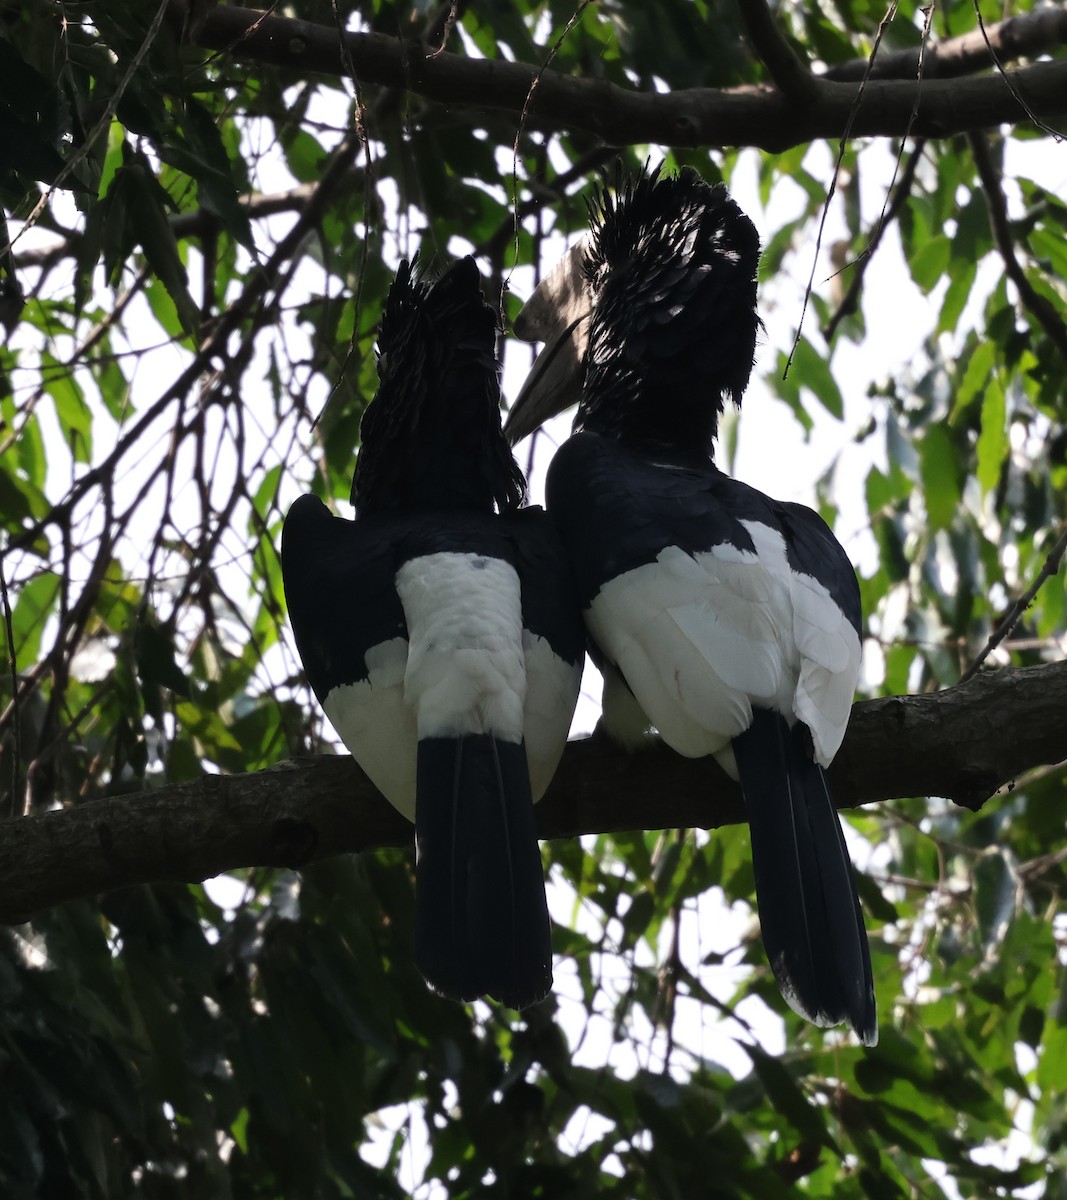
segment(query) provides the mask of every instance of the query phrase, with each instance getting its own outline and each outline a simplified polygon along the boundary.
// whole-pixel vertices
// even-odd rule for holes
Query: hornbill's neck
[[[377,512],[406,513],[455,509],[488,512],[518,508],[524,497],[524,482],[500,429],[500,366],[496,354],[497,319],[494,311],[483,299],[475,261],[468,256],[452,265],[434,282],[415,272],[415,264],[402,263],[387,298],[378,339],[379,390],[364,414],[361,426],[362,444],[350,496],[359,516]]]
[[[594,207],[591,241],[583,264],[591,299],[582,396],[573,428],[614,437],[636,449],[681,461],[708,461],[726,398],[739,404],[752,369],[759,320],[755,307],[759,247],[757,231],[721,185],[710,186],[689,168],[677,177],[659,178],[658,170],[618,184],[615,197],[605,192]]]

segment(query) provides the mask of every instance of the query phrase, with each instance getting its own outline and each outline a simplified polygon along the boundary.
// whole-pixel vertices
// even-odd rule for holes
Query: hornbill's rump
[[[562,545],[542,509],[521,507],[525,485],[501,432],[495,314],[482,297],[476,264],[467,257],[430,283],[404,262],[390,291],[379,335],[379,388],[362,421],[362,445],[352,487],[356,521],[337,519],[312,495],[293,504],[283,530],[282,560],[286,597],[297,645],[312,688],[345,745],[389,801],[416,825],[416,962],[434,989],[464,1000],[487,994],[517,1008],[541,999],[552,985],[550,929],[533,809],[555,770],[566,740],[577,694],[584,638]]]
[[[547,506],[567,548],[595,658],[605,675],[603,725],[617,740],[636,746],[653,727],[672,748],[687,756],[714,755],[741,782],[752,838],[758,904],[767,952],[783,995],[797,1012],[823,1026],[847,1021],[869,1045],[878,1035],[869,951],[850,863],[824,773],[842,741],[859,672],[861,619],[858,583],[848,557],[820,516],[798,504],[780,503],[720,472],[712,460],[712,444],[726,397],[739,404],[750,375],[759,323],[755,303],[759,242],[755,228],[721,185],[711,186],[689,168],[673,179],[649,171],[600,196],[589,236],[534,295],[530,334],[550,338],[505,427],[517,439],[580,395],[573,436],[556,453],[547,480]],[[568,361],[581,371],[577,382],[560,378]]]

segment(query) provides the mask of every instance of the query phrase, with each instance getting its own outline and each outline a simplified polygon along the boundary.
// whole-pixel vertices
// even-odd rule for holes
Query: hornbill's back
[[[482,298],[476,265],[468,257],[430,283],[403,264],[389,294],[379,336],[379,391],[362,419],[362,446],[352,486],[355,522],[334,518],[317,498],[305,495],[291,508],[283,530],[282,559],[287,601],[301,657],[316,695],[349,750],[389,801],[416,824],[416,960],[436,989],[464,1000],[488,994],[518,1008],[543,997],[551,983],[550,931],[532,806],[546,788],[564,746],[577,693],[583,637],[562,547],[542,510],[520,508],[523,480],[501,433],[495,315]]]
[[[759,243],[755,229],[721,185],[711,187],[688,168],[674,179],[647,172],[601,197],[580,262],[585,291],[573,288],[576,258],[564,275],[573,282],[555,327],[565,337],[583,329],[581,396],[572,436],[555,455],[547,480],[548,507],[568,550],[592,646],[605,676],[603,726],[620,741],[637,746],[653,726],[670,746],[689,757],[714,754],[742,785],[751,834],[764,944],[784,996],[799,1013],[822,1025],[848,1021],[866,1043],[878,1036],[869,953],[850,863],[824,774],[843,737],[859,672],[861,621],[858,584],[847,556],[818,514],[800,505],[779,503],[717,470],[711,446],[726,397],[739,404],[750,375],[759,323],[755,307]],[[560,407],[545,388],[536,367],[507,425],[521,435]]]

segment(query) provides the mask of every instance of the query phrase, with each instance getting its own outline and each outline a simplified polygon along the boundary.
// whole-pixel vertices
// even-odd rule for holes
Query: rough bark
[[[397,87],[439,102],[516,115],[526,111],[528,127],[589,133],[617,146],[645,142],[679,146],[755,146],[774,153],[821,138],[884,136],[943,137],[1027,120],[1020,96],[1035,116],[1051,122],[1067,111],[1067,61],[1042,62],[1007,72],[1011,86],[997,70],[966,78],[924,78],[920,89],[914,78],[872,78],[865,85],[813,75],[797,68],[778,77],[804,83],[784,91],[771,85],[689,89],[664,93],[642,92],[600,80],[571,77],[530,64],[468,57],[377,34],[347,33],[342,37],[334,27],[219,5],[190,34],[199,46],[236,57],[289,68],[302,77],[315,72],[338,76],[354,72],[360,83]],[[955,58],[977,71],[979,60],[974,52]],[[780,66],[785,54],[771,60]]]
[[[411,827],[389,807],[349,757],[324,757],[284,763],[258,774],[203,779],[0,823],[0,920],[13,923],[64,900],[147,881],[198,881],[233,868],[253,866],[299,866],[337,853],[411,844]],[[945,796],[972,809],[1029,769],[1067,761],[1067,661],[1063,664],[984,672],[962,685],[935,694],[877,699],[856,704],[845,742],[831,770],[832,788],[842,808],[911,796]],[[743,819],[738,789],[711,760],[686,760],[661,747],[630,756],[598,736],[571,743],[539,812],[540,833],[547,839],[588,833],[695,826],[709,829]]]

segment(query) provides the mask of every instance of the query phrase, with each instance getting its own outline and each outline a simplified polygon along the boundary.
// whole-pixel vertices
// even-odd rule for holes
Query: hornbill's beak
[[[551,273],[544,278],[519,313],[514,323],[515,336],[527,342],[543,341],[545,345],[536,359],[504,424],[504,432],[511,445],[532,433],[551,417],[578,403],[582,387],[582,365],[588,338],[588,318],[592,305],[588,282],[582,269],[587,247],[585,237],[570,248]]]

